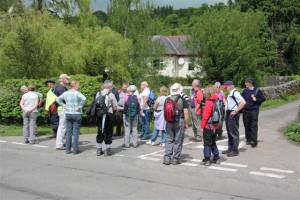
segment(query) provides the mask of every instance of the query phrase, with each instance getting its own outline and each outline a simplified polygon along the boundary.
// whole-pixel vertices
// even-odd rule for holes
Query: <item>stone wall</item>
[[[289,95],[293,95],[299,93],[300,93],[300,81],[294,80],[287,82],[286,83],[274,86],[272,86],[264,87],[260,88],[264,94],[267,100],[268,99],[274,99],[282,97]]]
[[[274,86],[283,84],[293,80],[294,79],[290,76],[269,76],[265,78],[265,85],[268,86]]]

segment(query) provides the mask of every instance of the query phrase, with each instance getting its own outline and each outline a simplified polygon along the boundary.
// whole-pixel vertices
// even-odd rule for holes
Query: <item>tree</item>
[[[226,9],[220,11],[212,10],[204,14],[198,18],[197,24],[193,29],[191,42],[189,40],[189,46],[200,58],[200,64],[208,79],[211,81],[217,80],[222,81],[229,79],[233,79],[234,81],[239,83],[246,76],[252,76],[260,80],[263,74],[270,72],[271,74],[276,58],[276,44],[270,37],[267,31],[264,17],[262,13],[258,13],[251,12],[247,13],[243,13],[237,10]]]

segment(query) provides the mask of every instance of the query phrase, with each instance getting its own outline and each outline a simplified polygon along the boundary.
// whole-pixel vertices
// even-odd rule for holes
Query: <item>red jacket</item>
[[[195,95],[193,100],[195,104],[196,115],[199,116],[202,114],[201,106],[201,102],[202,102],[204,98],[203,93],[201,90],[199,90],[195,92]]]
[[[201,123],[201,128],[212,129],[218,129],[219,127],[219,125],[208,125],[208,121],[212,116],[214,108],[214,102],[218,99],[218,95],[216,94],[214,94],[206,100],[205,105],[203,109],[203,113]]]

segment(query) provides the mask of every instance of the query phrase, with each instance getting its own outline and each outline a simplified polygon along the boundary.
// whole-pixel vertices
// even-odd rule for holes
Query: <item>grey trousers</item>
[[[175,123],[167,123],[166,127],[167,133],[167,138],[165,146],[165,159],[171,160],[172,159],[178,159],[179,161],[181,153],[184,139],[185,128],[184,127],[184,121],[182,118],[179,122]]]
[[[24,111],[23,116],[23,134],[25,143],[27,141],[34,142],[36,139],[36,128],[37,128],[36,124],[37,116],[37,112],[25,113]]]
[[[124,130],[125,130],[124,135],[124,143],[125,147],[129,147],[131,142],[134,145],[132,146],[137,146],[138,144],[138,135],[137,133],[138,117],[137,115],[134,119],[130,119],[124,115],[123,114]]]
[[[196,114],[195,108],[190,108],[190,113],[192,125],[192,128],[194,133],[194,137],[200,136],[200,123],[201,119],[200,121],[201,118],[198,116]]]

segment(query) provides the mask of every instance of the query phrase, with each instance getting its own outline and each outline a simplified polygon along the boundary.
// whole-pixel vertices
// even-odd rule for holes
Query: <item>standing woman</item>
[[[160,89],[160,95],[157,99],[153,107],[154,111],[154,119],[155,117],[154,126],[155,126],[154,131],[150,140],[147,144],[155,145],[155,143],[159,134],[159,132],[161,132],[161,136],[160,145],[164,147],[165,146],[166,138],[166,122],[164,116],[164,106],[166,99],[168,95],[168,88],[164,86],[163,85]]]
[[[26,91],[28,92],[22,91],[25,92],[22,97],[20,102],[20,106],[23,112],[23,129],[24,143],[26,144],[30,143],[31,144],[35,144],[36,142],[36,127],[37,113],[38,113],[37,109],[39,101],[39,99],[38,95],[34,92],[33,91],[34,86],[28,86],[27,90]]]
[[[65,109],[66,129],[66,154],[70,154],[71,152],[71,145],[73,148],[73,153],[74,155],[79,153],[79,147],[78,143],[79,137],[79,132],[81,124],[82,118],[82,109],[86,100],[86,98],[83,94],[78,91],[79,87],[79,82],[77,81],[71,81],[71,85],[70,83],[71,88],[69,91],[65,92],[60,96],[56,99],[56,101],[59,105],[63,105]],[[72,139],[72,135],[73,137],[73,142]]]

